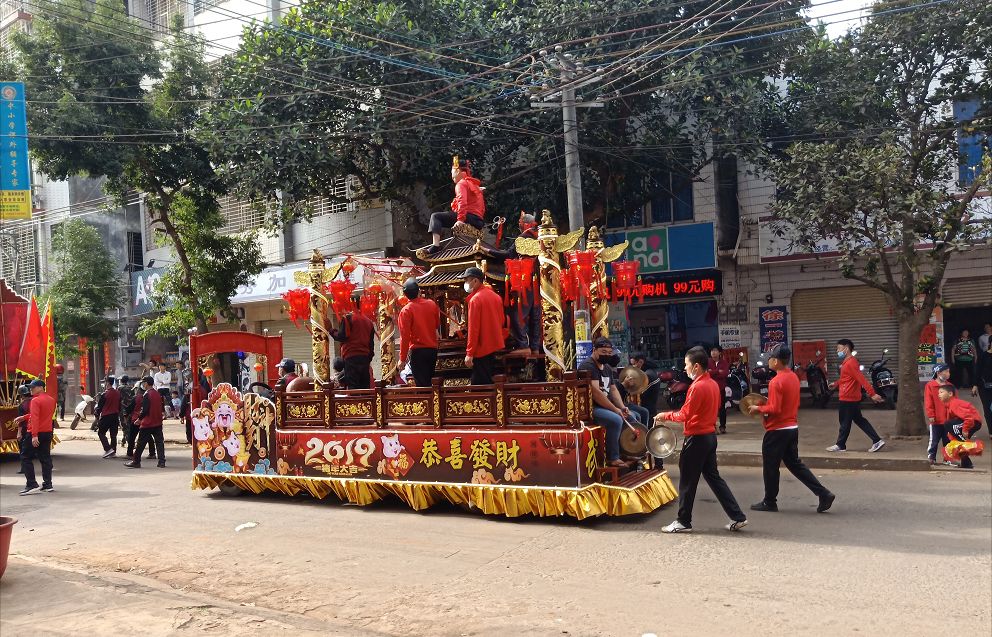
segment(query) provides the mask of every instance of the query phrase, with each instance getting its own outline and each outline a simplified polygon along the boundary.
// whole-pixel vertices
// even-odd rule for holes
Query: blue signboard
[[[27,125],[24,84],[20,82],[0,82],[0,112],[2,112],[3,148],[0,158],[0,216],[3,220],[30,219],[32,210],[30,162],[28,156]]]
[[[643,274],[647,274],[716,268],[716,259],[714,226],[712,222],[660,226],[606,234],[603,241],[606,246],[615,245],[625,240],[630,243],[623,258],[641,263],[638,271]]]

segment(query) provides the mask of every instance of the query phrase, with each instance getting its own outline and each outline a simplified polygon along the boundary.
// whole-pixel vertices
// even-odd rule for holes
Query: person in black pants
[[[780,478],[780,466],[783,462],[788,470],[820,499],[817,512],[822,513],[829,509],[836,497],[823,486],[801,460],[798,451],[798,414],[800,399],[800,381],[789,365],[792,350],[785,346],[778,346],[770,353],[768,367],[776,373],[769,384],[767,404],[761,405],[752,405],[749,414],[763,416],[765,432],[762,445],[763,471],[765,494],[763,500],[751,506],[752,510],[771,512],[778,511],[777,500]]]
[[[147,377],[142,380],[145,392],[142,398],[141,409],[138,420],[139,431],[136,449],[131,461],[125,463],[124,467],[133,468],[141,468],[141,456],[147,443],[153,441],[157,451],[158,461],[158,467],[164,468],[166,459],[164,445],[163,422],[165,407],[160,393],[154,391],[154,378]]]
[[[978,353],[975,369],[975,383],[972,389],[972,395],[978,395],[984,412],[986,422],[992,423],[992,339],[989,339],[989,345],[987,349]]]

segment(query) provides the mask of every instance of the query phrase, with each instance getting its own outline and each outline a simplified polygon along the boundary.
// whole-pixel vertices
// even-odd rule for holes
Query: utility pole
[[[535,87],[530,91],[532,100],[531,106],[535,108],[561,108],[562,113],[569,228],[570,232],[584,227],[584,216],[581,179],[581,165],[579,155],[577,108],[602,107],[604,102],[595,101],[589,102],[578,101],[576,90],[598,81],[602,75],[599,71],[590,72],[583,68],[583,64],[575,60],[573,54],[563,53],[563,49],[559,44],[552,53],[545,50],[540,51],[540,60],[535,60],[531,70],[535,72],[538,62],[543,68],[541,73],[540,88]],[[550,82],[553,76],[558,86],[552,86]],[[560,103],[553,100],[560,99]]]

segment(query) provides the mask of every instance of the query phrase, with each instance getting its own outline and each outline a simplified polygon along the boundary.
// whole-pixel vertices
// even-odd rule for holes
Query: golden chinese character
[[[438,451],[436,439],[425,439],[423,443],[421,462],[427,469],[442,462],[442,458]]]
[[[462,468],[464,460],[467,456],[461,452],[461,438],[455,438],[450,441],[450,455],[444,459],[452,468],[457,470]]]
[[[508,445],[505,441],[497,441],[496,446],[496,463],[501,464],[514,471],[518,466],[518,457],[519,447],[513,438]]]
[[[485,468],[492,469],[493,467],[488,461],[488,457],[494,455],[490,442],[486,439],[478,439],[472,442],[469,456],[473,464],[473,469]]]
[[[596,460],[596,440],[591,437],[587,444],[587,455],[585,464],[586,466],[588,476],[592,477],[595,473],[597,465]]]

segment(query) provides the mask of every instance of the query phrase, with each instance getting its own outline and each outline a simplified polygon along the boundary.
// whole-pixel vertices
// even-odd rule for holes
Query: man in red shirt
[[[445,229],[455,227],[457,223],[466,224],[480,230],[484,227],[485,204],[480,181],[472,176],[470,162],[455,156],[451,172],[452,179],[455,185],[455,197],[451,204],[451,212],[439,212],[431,214],[428,230],[433,236],[433,243],[428,249],[428,253],[433,254],[440,250],[441,232]]]
[[[717,437],[715,433],[717,414],[721,398],[717,384],[707,372],[709,357],[705,349],[697,346],[689,350],[685,357],[685,372],[693,381],[688,389],[685,402],[681,410],[676,412],[664,412],[656,416],[656,421],[684,422],[684,441],[679,460],[680,475],[679,482],[679,506],[677,519],[661,530],[666,533],[690,532],[692,528],[691,521],[695,495],[700,477],[704,478],[730,519],[725,528],[731,531],[739,531],[747,524],[747,520],[728,486],[718,472],[717,459]]]
[[[153,441],[157,450],[158,468],[166,467],[165,460],[164,437],[163,433],[164,401],[160,393],[154,390],[154,380],[150,375],[142,379],[144,393],[141,400],[141,405],[138,420],[139,431],[136,449],[131,461],[125,463],[124,466],[130,468],[141,468],[141,458],[145,445]]]
[[[492,288],[484,284],[484,272],[476,267],[470,267],[462,274],[465,280],[464,288],[467,293],[468,334],[466,344],[465,365],[472,369],[471,384],[476,385],[492,384],[495,370],[495,353],[503,349],[504,345],[502,332],[504,315],[502,299]]]
[[[95,412],[98,422],[98,435],[102,444],[104,452],[103,458],[108,459],[116,456],[117,435],[120,423],[119,415],[121,404],[121,397],[119,392],[115,387],[115,380],[113,376],[107,376],[105,380],[105,390],[100,395]],[[110,439],[106,438],[109,431]]]
[[[340,326],[329,331],[333,339],[341,343],[341,356],[344,360],[345,367],[341,380],[343,386],[348,389],[367,389],[371,387],[372,379],[370,368],[373,352],[375,333],[375,327],[371,320],[362,313],[355,311],[345,315],[341,321]]]
[[[924,405],[930,433],[928,451],[928,460],[931,465],[937,465],[937,451],[940,444],[946,445],[949,440],[945,431],[945,424],[947,420],[947,411],[946,407],[939,397],[939,389],[942,385],[950,384],[950,367],[942,364],[934,367],[934,377],[924,387]]]
[[[36,378],[29,385],[32,398],[29,407],[28,422],[21,441],[21,467],[26,480],[26,486],[19,494],[23,496],[30,495],[40,492],[53,492],[51,447],[56,406],[56,401],[45,392],[45,381]],[[39,461],[42,469],[42,485],[37,483],[33,462],[36,457]]]
[[[837,443],[826,449],[830,452],[846,452],[846,446],[853,421],[873,441],[868,452],[878,452],[885,444],[868,420],[862,415],[860,407],[862,388],[877,403],[884,402],[884,398],[877,394],[871,384],[866,380],[854,355],[854,343],[848,339],[840,339],[837,344],[837,356],[841,362],[839,379],[829,387],[839,389],[839,418],[840,428]]]
[[[768,365],[776,374],[769,383],[767,404],[750,407],[751,415],[763,415],[765,432],[762,445],[763,473],[765,492],[763,500],[751,506],[751,510],[773,512],[778,511],[777,502],[780,478],[780,465],[784,462],[788,470],[819,498],[818,513],[827,512],[836,497],[821,484],[800,459],[798,451],[798,413],[800,401],[800,381],[790,366],[791,351],[788,347],[781,345],[770,351]]]
[[[727,401],[726,396],[726,385],[730,370],[729,362],[722,357],[723,349],[720,345],[714,345],[710,351],[711,360],[709,366],[709,372],[711,376],[718,385],[720,392],[721,399],[718,415],[720,424],[719,429],[720,434],[726,434],[726,424],[727,416],[726,405]]]
[[[946,410],[947,418],[945,425],[946,436],[960,441],[971,439],[976,432],[981,428],[982,424],[981,416],[977,409],[967,401],[960,399],[955,396],[956,391],[953,385],[945,384],[939,388],[938,395]],[[960,463],[960,469],[973,469],[973,464],[968,454],[963,454]]]
[[[410,301],[400,312],[398,320],[401,338],[400,354],[398,368],[403,370],[408,360],[410,365],[415,382],[418,387],[430,387],[435,370],[438,351],[438,331],[440,327],[440,309],[434,301],[420,296],[419,286],[415,278],[409,278],[404,284],[403,293]]]

